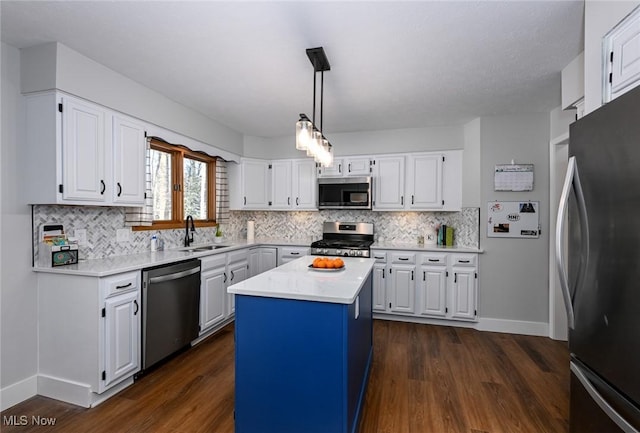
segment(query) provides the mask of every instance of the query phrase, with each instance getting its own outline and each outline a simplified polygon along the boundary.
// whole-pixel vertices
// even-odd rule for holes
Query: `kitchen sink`
[[[209,251],[213,250],[227,247],[227,245],[201,245],[203,246],[187,247],[182,248],[178,249],[181,251],[192,252],[198,252]]]

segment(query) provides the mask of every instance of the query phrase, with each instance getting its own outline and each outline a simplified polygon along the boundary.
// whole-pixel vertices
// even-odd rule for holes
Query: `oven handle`
[[[153,277],[149,279],[149,283],[157,283],[169,281],[181,278],[201,272],[199,267],[191,269],[171,274],[159,276],[157,277]]]

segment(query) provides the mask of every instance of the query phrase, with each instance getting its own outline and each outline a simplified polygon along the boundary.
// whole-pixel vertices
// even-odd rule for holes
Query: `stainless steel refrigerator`
[[[636,88],[577,121],[570,126],[569,165],[558,214],[556,254],[558,258],[558,267],[569,323],[569,346],[571,355],[570,410],[570,432],[578,433],[636,432],[640,430],[640,88]],[[565,250],[563,239],[569,240]]]

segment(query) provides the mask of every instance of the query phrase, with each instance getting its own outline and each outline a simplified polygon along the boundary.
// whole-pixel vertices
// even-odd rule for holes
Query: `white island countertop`
[[[228,287],[227,291],[232,294],[333,303],[350,304],[354,302],[375,263],[375,259],[343,257],[345,265],[343,270],[333,271],[319,271],[308,268],[316,256],[305,256]]]

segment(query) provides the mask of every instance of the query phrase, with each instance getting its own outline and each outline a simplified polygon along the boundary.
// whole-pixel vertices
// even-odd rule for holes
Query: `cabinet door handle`
[[[349,163],[348,166],[348,171],[350,174],[351,170],[351,163]]]
[[[296,206],[299,206],[299,197],[296,197]]]
[[[129,287],[133,286],[132,285],[132,282],[127,283],[129,284],[123,285],[118,285],[117,284],[116,289],[123,289]]]
[[[101,188],[102,186],[100,194],[103,195],[106,189],[106,186],[104,180],[99,181],[101,182]]]
[[[291,204],[290,197],[287,198],[288,205],[290,205]]]
[[[232,271],[230,271],[231,277],[231,281],[235,280],[234,279],[234,272]]]
[[[245,195],[244,200],[244,204],[245,206],[247,202],[246,197]]]
[[[118,191],[117,196],[120,197],[122,192],[122,187],[120,183],[120,182],[117,183]]]
[[[338,172],[341,173],[342,173],[342,166],[341,162],[338,166]]]
[[[411,198],[411,204],[414,204],[414,195],[412,195]]]
[[[411,280],[414,280],[414,271],[411,271]]]
[[[423,271],[423,281],[426,281],[426,271]]]
[[[404,196],[401,196],[401,205],[404,206]]]
[[[136,299],[135,301],[134,299],[134,304],[136,308],[135,307],[134,315],[138,315],[137,314],[139,310],[139,306]]]
[[[454,273],[454,283],[457,283],[457,273]]]
[[[224,274],[223,272],[224,278],[223,283],[226,283],[227,281],[227,275],[225,271]]]

